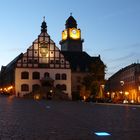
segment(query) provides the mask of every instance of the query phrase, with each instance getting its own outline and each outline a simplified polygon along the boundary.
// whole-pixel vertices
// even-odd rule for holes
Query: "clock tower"
[[[73,18],[72,13],[69,18],[66,21],[65,28],[66,29],[62,31],[62,40],[60,42],[61,47],[61,51],[77,52],[82,52],[82,46],[83,40],[81,38],[81,30],[77,28],[77,23],[75,19]]]

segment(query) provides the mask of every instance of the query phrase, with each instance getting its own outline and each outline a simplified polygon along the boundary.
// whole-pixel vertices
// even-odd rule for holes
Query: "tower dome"
[[[72,17],[72,13],[69,18],[66,20],[66,24],[65,25],[66,29],[69,28],[77,28],[77,23],[73,16]]]

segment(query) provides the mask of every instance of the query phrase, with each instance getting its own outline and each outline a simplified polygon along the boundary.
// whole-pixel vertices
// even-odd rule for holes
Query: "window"
[[[56,89],[57,89],[61,90],[61,86],[62,85],[58,84],[56,85]]]
[[[44,72],[44,77],[50,77],[50,75],[47,71],[45,74]]]
[[[60,74],[56,73],[58,74],[55,74],[55,78],[56,80],[60,80]]]
[[[50,63],[53,64],[54,64],[54,60],[50,60]]]
[[[66,80],[67,79],[67,75],[66,74],[62,74],[62,80]]]
[[[32,78],[35,79],[40,79],[40,73],[38,72],[33,72]]]
[[[25,84],[22,84],[21,87],[21,91],[29,91],[29,85]]]
[[[22,72],[21,75],[21,79],[29,79],[29,73],[27,72]]]
[[[40,86],[41,85],[35,84],[33,85],[32,86],[32,90],[33,92],[39,90]]]
[[[55,60],[56,64],[59,64],[61,62],[59,60]]]
[[[66,85],[64,83],[62,86],[61,84],[61,89],[64,90],[66,90]]]

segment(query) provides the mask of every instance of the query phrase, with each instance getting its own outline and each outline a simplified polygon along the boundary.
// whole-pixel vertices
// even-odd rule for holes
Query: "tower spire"
[[[45,17],[44,15],[43,20],[45,23]]]
[[[68,19],[67,18],[65,26],[66,30],[68,28],[77,28],[77,23],[73,16],[72,17],[72,13],[70,13],[70,15]]]
[[[41,32],[46,32],[47,30],[47,26],[45,21],[45,17],[44,15],[43,20],[41,27]]]

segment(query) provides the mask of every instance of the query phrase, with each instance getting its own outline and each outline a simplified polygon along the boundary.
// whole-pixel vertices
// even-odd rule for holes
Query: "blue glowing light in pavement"
[[[110,134],[106,132],[96,132],[94,133],[98,136],[110,136]]]

